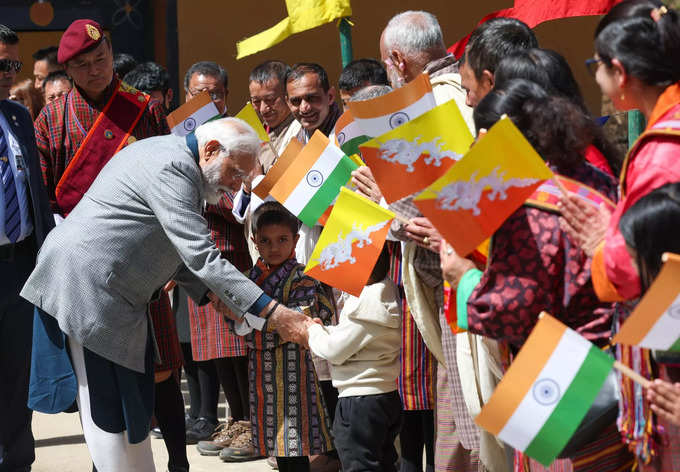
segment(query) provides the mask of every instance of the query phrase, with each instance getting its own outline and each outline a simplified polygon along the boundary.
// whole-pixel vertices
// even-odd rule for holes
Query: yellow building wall
[[[333,23],[292,36],[272,48],[236,61],[236,42],[274,25],[286,16],[284,0],[259,0],[255,1],[179,0],[177,8],[179,48],[179,72],[180,82],[188,66],[200,60],[213,60],[223,65],[229,74],[229,89],[228,106],[231,113],[238,111],[248,98],[247,83],[249,72],[258,64],[269,59],[279,59],[291,64],[298,62],[317,62],[326,68],[332,83],[336,83],[341,71],[341,58],[337,25]],[[353,0],[352,35],[354,58],[370,57],[379,59],[379,35],[389,19],[398,12],[411,9],[422,9],[434,13],[439,19],[447,46],[468,34],[482,17],[493,11],[511,6],[512,0],[487,0],[472,2],[449,0],[400,0],[394,1],[374,0]],[[541,46],[554,49],[566,56],[593,112],[599,114],[600,95],[594,81],[587,73],[583,61],[592,55],[593,33],[598,17],[559,20],[540,25],[536,30]]]

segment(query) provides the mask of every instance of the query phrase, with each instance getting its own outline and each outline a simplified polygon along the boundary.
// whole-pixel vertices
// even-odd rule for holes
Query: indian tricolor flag
[[[514,448],[523,452],[547,467],[551,464],[567,444],[593,403],[613,367],[614,360],[584,338],[548,314],[543,314],[491,397],[475,420],[477,424]]]
[[[212,119],[219,118],[220,114],[207,91],[203,91],[181,106],[167,116],[167,122],[172,134],[182,137],[187,135],[192,132],[199,126]]]
[[[342,187],[322,232],[305,269],[306,274],[333,287],[356,296],[360,295],[382,250],[392,221],[395,215],[372,201],[346,188]]]
[[[612,341],[616,343],[639,346],[644,348],[660,350],[680,351],[680,255],[665,253],[663,257],[664,264],[657,277]]]
[[[329,141],[318,129],[306,145],[274,185],[269,194],[282,204],[305,224],[310,227],[314,226],[321,216],[338,195],[341,187],[348,183],[351,177],[351,172],[358,167],[342,150]]]
[[[379,136],[421,115],[436,106],[428,74],[423,73],[404,86],[382,96],[370,100],[349,102],[348,106],[353,116],[354,120],[365,135],[372,137]]]
[[[346,155],[351,156],[355,154],[359,154],[359,145],[371,139],[370,137],[363,133],[357,122],[354,119],[350,110],[346,110],[337,121],[334,129],[334,133],[337,144],[343,151]]]
[[[292,138],[284,150],[264,177],[257,186],[252,190],[260,199],[265,200],[269,195],[271,190],[276,183],[294,161],[298,154],[302,151],[303,147],[302,143],[296,138]]]

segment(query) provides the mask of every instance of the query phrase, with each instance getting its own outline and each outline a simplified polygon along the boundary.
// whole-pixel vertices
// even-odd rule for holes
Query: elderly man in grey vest
[[[34,352],[31,400],[35,408],[53,412],[67,408],[77,396],[86,442],[98,471],[154,471],[148,434],[153,402],[153,363],[155,347],[146,307],[168,280],[175,279],[199,305],[211,301],[223,314],[262,329],[266,323],[286,340],[301,341],[309,319],[278,304],[219,255],[201,212],[203,201],[216,202],[222,190],[237,190],[256,164],[260,143],[253,129],[239,119],[225,118],[204,124],[184,139],[170,135],[141,140],[124,148],[112,158],[65,221],[50,233],[42,248],[36,267],[20,294],[36,306],[40,323],[35,335],[46,333],[43,347]],[[59,358],[59,349],[71,352],[59,366],[59,377],[42,383],[40,368]]]

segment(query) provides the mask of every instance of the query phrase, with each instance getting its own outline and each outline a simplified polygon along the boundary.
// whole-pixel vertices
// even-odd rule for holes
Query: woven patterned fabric
[[[71,92],[48,104],[43,108],[35,122],[35,131],[37,147],[40,153],[43,177],[52,208],[54,213],[61,213],[57,204],[55,194],[56,187],[66,168],[85,138],[87,133],[94,124],[101,111],[98,107],[92,106],[79,92],[75,86]],[[151,100],[131,134],[138,140],[153,136],[169,134],[169,130],[163,105],[159,102]],[[111,94],[119,82],[115,79],[109,89]],[[74,110],[75,118],[69,110]]]
[[[390,277],[399,288],[402,305],[402,343],[400,357],[401,370],[398,379],[398,388],[404,410],[433,410],[435,405],[434,398],[436,367],[436,360],[427,347],[411,315],[404,293],[401,275],[401,267],[402,261],[401,246],[400,242],[388,241],[386,242],[390,256]]]
[[[192,354],[195,360],[202,361],[226,357],[242,356],[246,355],[246,346],[243,338],[232,333],[229,329],[224,317],[213,309],[211,305],[198,306],[190,297],[188,301],[190,317]],[[252,263],[244,236],[243,226],[235,221],[232,213],[234,194],[226,191],[216,205],[207,205],[204,213],[211,233],[211,237],[222,253],[222,257],[228,259],[240,272],[247,272],[252,267]]]

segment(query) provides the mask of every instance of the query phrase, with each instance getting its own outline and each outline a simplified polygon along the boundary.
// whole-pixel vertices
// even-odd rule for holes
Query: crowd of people
[[[461,59],[448,53],[437,17],[424,11],[399,12],[384,28],[377,46],[381,59],[358,59],[345,66],[335,86],[321,64],[267,60],[253,69],[244,87],[271,140],[264,145],[247,122],[228,116],[229,79],[224,66],[208,60],[194,63],[184,75],[185,102],[207,90],[221,117],[203,124],[185,137],[171,135],[166,119],[175,100],[168,73],[161,65],[118,53],[97,22],[85,18],[72,23],[56,45],[34,53],[34,79],[13,84],[22,65],[16,32],[0,24],[0,283],[0,471],[29,471],[35,458],[31,412],[78,412],[94,468],[100,472],[155,471],[150,434],[166,442],[169,472],[189,471],[186,446],[195,444],[200,453],[234,463],[264,457],[279,471],[302,471],[680,471],[680,354],[612,344],[611,339],[661,271],[663,253],[680,253],[680,242],[671,229],[680,222],[680,131],[680,13],[656,0],[623,0],[601,19],[594,34],[594,56],[585,62],[603,93],[619,111],[639,110],[648,124],[625,158],[619,154],[585,104],[568,62],[557,52],[541,48],[533,31],[517,18],[493,18],[473,30]],[[382,96],[427,72],[437,105],[453,100],[477,141],[504,115],[512,121],[560,179],[569,180],[578,191],[561,197],[559,189],[528,200],[495,231],[486,256],[461,257],[408,197],[388,205],[407,220],[394,220],[384,247],[360,296],[343,293],[303,273],[323,227],[303,225],[278,202],[261,200],[253,191],[293,139],[304,145],[317,130],[330,138],[346,104]],[[650,381],[648,389],[618,373],[613,408],[619,412],[569,448],[548,468],[478,427],[473,421],[529,335],[541,312],[547,312]],[[368,165],[352,172],[352,189],[378,204],[387,205]],[[220,387],[224,392],[230,417],[220,422],[217,405]],[[457,323],[464,330],[453,330],[447,317],[447,289]],[[187,378],[190,400],[185,409],[179,378]]]

